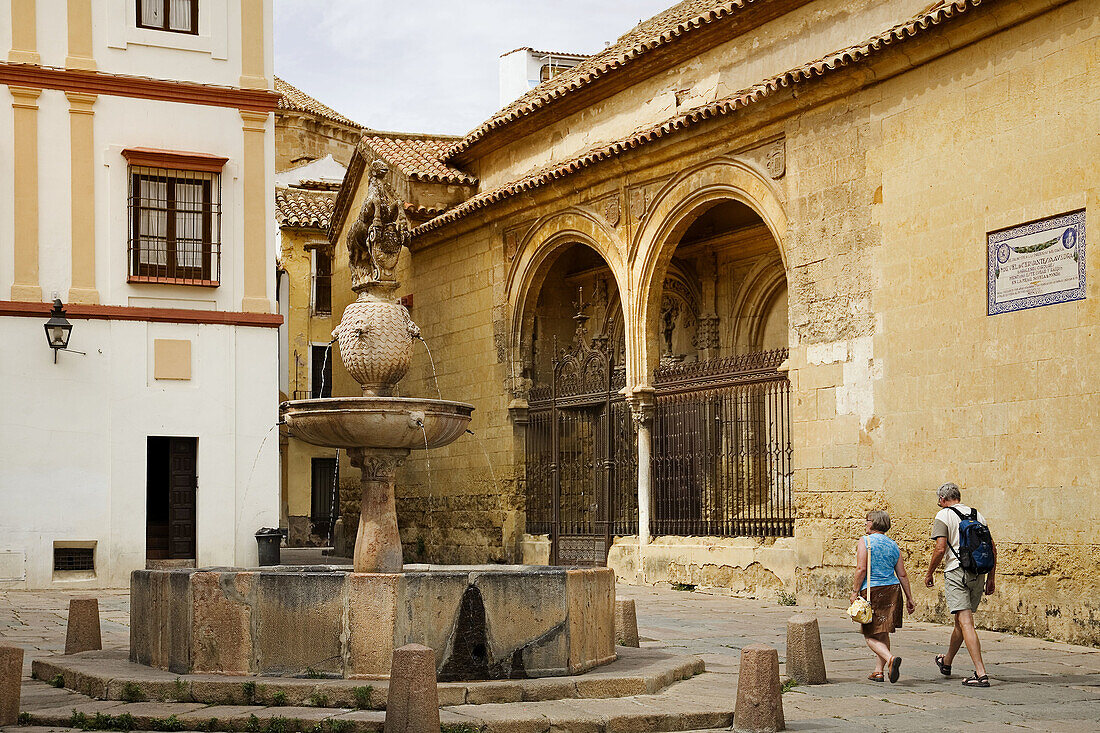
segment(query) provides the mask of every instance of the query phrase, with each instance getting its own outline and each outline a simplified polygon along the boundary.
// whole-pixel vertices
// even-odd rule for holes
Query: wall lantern
[[[72,326],[65,317],[62,301],[57,297],[50,313],[50,318],[44,326],[49,346],[54,350],[54,362],[57,363],[57,351],[67,349]]]

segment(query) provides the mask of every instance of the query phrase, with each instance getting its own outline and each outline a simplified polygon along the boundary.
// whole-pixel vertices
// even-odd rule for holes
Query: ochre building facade
[[[405,464],[400,492],[427,505],[429,520],[406,521],[406,549],[443,562],[592,559],[612,565],[623,582],[682,583],[771,599],[782,590],[807,605],[845,598],[866,510],[887,509],[912,577],[927,568],[936,487],[953,480],[988,519],[1000,550],[997,591],[978,614],[985,625],[1095,644],[1100,639],[1098,585],[1100,478],[1097,258],[1084,252],[1084,298],[990,316],[988,236],[1000,230],[1078,211],[1085,231],[1097,211],[1100,17],[1084,0],[839,2],[770,2],[683,3],[633,29],[616,44],[528,93],[423,166],[443,166],[477,180],[472,193],[418,226],[399,278],[433,356],[441,395],[474,403],[473,436]],[[354,161],[334,210],[335,294],[348,291],[343,238],[366,190],[351,179]],[[428,355],[418,354],[402,393],[436,394]],[[915,583],[920,618],[945,618],[940,592]],[[352,394],[350,378],[336,369],[336,391]]]

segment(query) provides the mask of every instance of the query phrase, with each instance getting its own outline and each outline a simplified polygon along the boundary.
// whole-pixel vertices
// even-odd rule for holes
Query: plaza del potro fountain
[[[281,405],[283,419],[293,436],[316,445],[343,449],[361,473],[361,504],[352,571],[345,566],[136,570],[131,577],[131,661],[177,672],[295,676],[316,673],[347,677],[386,678],[393,649],[414,642],[434,649],[439,680],[499,679],[577,674],[614,660],[614,576],[610,569],[490,565],[486,566],[404,565],[395,505],[395,483],[400,465],[411,450],[440,448],[463,436],[475,408],[461,402],[393,396],[395,386],[409,369],[413,340],[420,334],[407,309],[395,300],[397,261],[410,233],[402,204],[385,185],[386,165],[373,162],[363,207],[346,236],[355,301],[346,308],[335,333],[343,366],[362,387],[362,396],[296,400]]]

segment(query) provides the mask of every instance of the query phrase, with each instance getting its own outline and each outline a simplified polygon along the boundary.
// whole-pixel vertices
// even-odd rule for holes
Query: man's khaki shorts
[[[955,568],[944,573],[945,583],[945,599],[951,614],[964,610],[977,611],[984,592],[986,578],[985,574],[976,576],[967,573],[961,568]]]

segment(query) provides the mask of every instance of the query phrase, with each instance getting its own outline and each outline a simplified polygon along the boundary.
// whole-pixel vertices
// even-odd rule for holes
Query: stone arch
[[[514,395],[525,392],[529,386],[524,383],[525,360],[530,345],[525,343],[525,334],[532,334],[536,303],[547,275],[561,250],[576,244],[582,244],[595,251],[608,266],[616,282],[625,322],[628,297],[628,272],[621,253],[619,236],[607,224],[590,213],[579,209],[568,209],[537,221],[517,246],[517,255],[510,268],[506,284],[509,309],[510,336],[511,388]]]
[[[757,264],[731,299],[736,305],[736,310],[729,322],[726,336],[730,345],[752,344],[751,350],[760,350],[759,345],[768,312],[779,292],[787,286],[786,273],[780,262],[773,260],[765,260]]]
[[[744,160],[723,157],[709,161],[687,170],[667,183],[657,194],[645,214],[645,218],[631,245],[631,278],[637,287],[625,308],[628,323],[634,323],[634,329],[628,333],[628,383],[635,388],[648,385],[651,373],[659,361],[658,323],[663,280],[679,240],[700,209],[724,200],[738,201],[752,209],[767,227],[778,248],[784,272],[787,268],[788,222],[778,191],[766,174]]]

